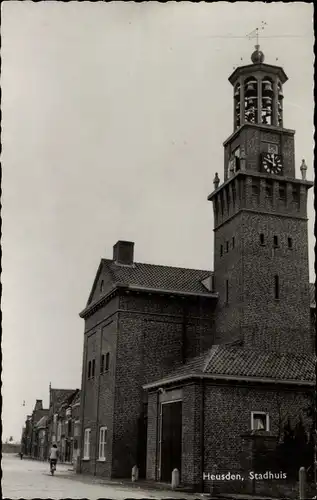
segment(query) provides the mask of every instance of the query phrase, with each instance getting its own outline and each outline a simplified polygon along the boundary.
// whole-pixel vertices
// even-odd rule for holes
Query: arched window
[[[234,88],[234,99],[235,119],[235,128],[237,128],[241,125],[241,121],[240,94],[240,83],[237,83]]]
[[[278,101],[277,122],[278,126],[283,126],[283,94],[282,85],[279,81],[277,86],[278,90]]]
[[[262,81],[262,92],[261,115],[261,121],[263,124],[272,125],[273,123],[273,82],[270,77],[265,77]]]
[[[249,78],[244,81],[245,108],[245,121],[249,123],[257,123],[258,105],[258,83],[254,76]]]

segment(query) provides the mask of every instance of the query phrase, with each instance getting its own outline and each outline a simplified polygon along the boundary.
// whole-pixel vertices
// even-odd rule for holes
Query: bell
[[[273,90],[271,82],[265,81],[267,82],[263,82],[264,86],[263,90],[265,91],[263,92],[272,92]]]
[[[237,98],[240,96],[240,87],[236,87],[234,94],[234,97]]]
[[[281,110],[282,110],[282,106],[281,102],[278,102],[278,109]]]
[[[278,88],[278,95],[279,99],[283,99],[284,96],[283,93],[282,87],[279,83]]]
[[[272,107],[272,102],[270,101],[263,101],[263,106],[261,107],[270,108]]]
[[[246,93],[247,94],[257,95],[256,94],[256,88],[254,84],[255,83],[250,82],[247,84]]]

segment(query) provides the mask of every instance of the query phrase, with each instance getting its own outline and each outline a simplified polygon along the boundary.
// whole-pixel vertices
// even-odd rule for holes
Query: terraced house
[[[173,468],[180,470],[181,483],[208,491],[212,471],[245,475],[246,481],[219,481],[214,486],[220,490],[252,492],[256,487],[246,476],[260,458],[276,451],[285,421],[293,425],[299,420],[307,429],[310,424],[305,410],[315,384],[313,348],[314,344],[315,290],[309,282],[307,218],[307,193],[314,183],[306,179],[306,163],[302,163],[300,180],[295,174],[294,130],[285,128],[283,118],[283,87],[288,78],[282,67],[264,63],[264,55],[257,45],[249,64],[238,68],[228,77],[233,89],[234,120],[233,132],[224,143],[223,182],[216,173],[213,192],[207,197],[214,209],[214,271],[177,268],[135,262],[133,242],[118,241],[113,250],[113,258],[101,260],[86,307],[80,314],[85,321],[81,411],[82,430],[78,471],[110,477],[129,477],[133,466],[138,465],[141,477],[170,482]],[[257,491],[267,494],[283,484],[277,480],[273,483],[257,484]]]

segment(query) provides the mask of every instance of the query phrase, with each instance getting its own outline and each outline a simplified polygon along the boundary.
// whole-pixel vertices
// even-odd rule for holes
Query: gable
[[[110,275],[109,270],[105,264],[103,259],[102,259],[98,268],[93,284],[87,303],[87,306],[92,303],[97,301],[100,298],[105,295],[113,288],[114,284],[111,274]]]

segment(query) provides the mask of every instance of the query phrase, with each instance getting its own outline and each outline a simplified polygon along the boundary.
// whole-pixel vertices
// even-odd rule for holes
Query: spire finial
[[[302,163],[300,167],[300,170],[302,175],[302,179],[305,180],[306,180],[307,165],[306,164],[305,159],[302,159]]]
[[[261,22],[260,28],[258,27],[248,34],[247,36],[249,40],[255,38],[256,38],[255,52],[252,53],[251,58],[252,62],[256,64],[257,63],[263,63],[264,61],[264,55],[262,51],[260,51],[259,38],[259,30],[264,30],[264,29],[267,24],[266,22],[262,21]]]

